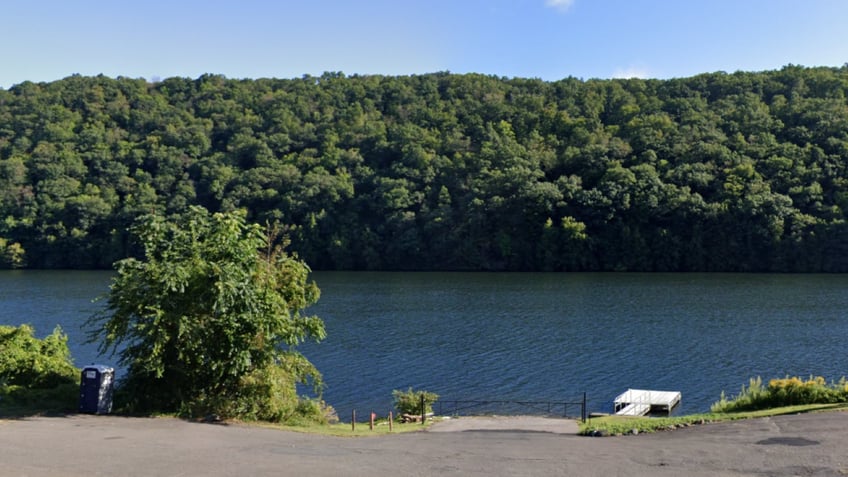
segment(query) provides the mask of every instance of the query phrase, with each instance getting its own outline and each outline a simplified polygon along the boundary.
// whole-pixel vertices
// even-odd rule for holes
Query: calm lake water
[[[546,274],[321,272],[313,275],[323,293],[319,304],[307,311],[324,318],[329,337],[322,343],[304,345],[299,349],[323,372],[327,387],[323,396],[345,419],[355,407],[362,415],[372,410],[385,414],[391,407],[391,390],[411,387],[436,392],[446,399],[548,400],[573,401],[587,393],[590,411],[610,411],[612,398],[629,388],[681,391],[684,397],[678,413],[703,412],[725,391],[734,395],[749,378],[821,375],[833,381],[848,373],[845,341],[848,336],[848,275],[660,274]],[[109,272],[0,271],[0,324],[32,323],[41,337],[59,323],[64,329],[78,367],[93,362],[114,363],[117,358],[97,357],[96,346],[85,344],[81,323],[98,308],[90,300],[108,291]]]

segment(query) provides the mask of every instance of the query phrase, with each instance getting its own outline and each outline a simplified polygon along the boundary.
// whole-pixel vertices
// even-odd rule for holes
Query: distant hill
[[[282,224],[298,254],[315,269],[607,271],[747,271],[848,272],[848,100],[848,69],[788,66],[778,71],[706,74],[673,80],[541,80],[441,73],[416,76],[345,76],[341,73],[295,79],[232,80],[209,74],[196,79],[172,78],[152,84],[139,79],[73,76],[51,83],[26,82],[0,92],[0,262],[4,267],[65,268],[105,268],[135,250],[125,230],[140,213],[177,214],[196,203],[213,210],[248,209],[251,221]]]

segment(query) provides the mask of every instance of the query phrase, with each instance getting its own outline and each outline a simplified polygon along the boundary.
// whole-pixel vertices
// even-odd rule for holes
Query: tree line
[[[42,268],[110,268],[115,261],[139,253],[127,230],[136,218],[149,212],[169,217],[199,205],[211,211],[245,210],[249,221],[282,228],[298,256],[318,270],[712,271],[848,272],[848,101],[848,68],[809,68],[791,65],[775,71],[701,74],[690,78],[589,80],[569,78],[558,81],[445,73],[405,76],[327,74],[290,79],[228,79],[217,74],[150,82],[142,79],[74,76],[48,83],[25,82],[0,91],[0,266]]]

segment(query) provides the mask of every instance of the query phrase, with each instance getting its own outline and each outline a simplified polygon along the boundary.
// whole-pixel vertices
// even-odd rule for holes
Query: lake
[[[587,393],[589,411],[610,411],[612,398],[629,388],[681,391],[684,397],[678,413],[706,412],[722,391],[735,395],[750,377],[821,376],[834,381],[847,374],[845,341],[848,336],[848,275],[444,273],[320,272],[313,275],[323,293],[319,303],[306,312],[323,317],[329,335],[324,342],[299,348],[325,376],[324,398],[346,419],[351,411],[387,413],[391,407],[391,390],[411,387],[439,393],[444,400],[488,399],[574,401]],[[78,367],[93,362],[113,364],[117,358],[98,357],[95,345],[85,344],[81,323],[98,308],[91,300],[108,291],[110,272],[44,271],[0,271],[0,324],[32,323],[40,337],[49,333],[57,323],[62,325]]]

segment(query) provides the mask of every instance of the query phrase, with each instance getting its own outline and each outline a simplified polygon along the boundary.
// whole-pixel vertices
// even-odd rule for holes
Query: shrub
[[[319,399],[301,398],[298,403],[295,409],[295,413],[286,419],[285,423],[290,425],[311,424],[315,423],[320,424],[335,424],[339,422],[338,416],[334,408],[323,401]]]
[[[414,391],[411,387],[406,391],[394,390],[392,393],[395,407],[400,414],[421,414],[421,399],[424,398],[425,413],[432,413],[432,406],[437,400],[439,396],[434,393],[426,391]]]
[[[18,327],[0,325],[0,395],[4,406],[18,406],[39,407],[45,409],[61,408],[66,409],[75,407],[79,389],[80,370],[73,366],[67,343],[67,336],[63,334],[61,328],[57,326],[52,333],[43,339],[35,339],[33,327],[24,324]]]
[[[843,377],[838,383],[828,385],[824,378],[819,376],[803,380],[798,377],[788,377],[781,379],[773,379],[769,381],[768,386],[764,387],[760,377],[751,379],[747,388],[743,386],[739,394],[728,400],[723,392],[720,399],[710,407],[713,412],[731,412],[750,411],[785,406],[811,404],[825,404],[843,402],[848,402],[848,384]]]
[[[204,393],[191,400],[184,400],[178,414],[184,417],[199,417],[218,420],[237,419],[247,421],[263,421],[296,425],[333,423],[338,421],[335,410],[319,398],[299,397],[296,390],[297,376],[310,374],[316,391],[320,391],[321,383],[320,373],[306,360],[296,353],[288,353],[283,356],[279,363],[255,370],[241,378],[237,387],[226,393]],[[149,412],[150,406],[142,405],[139,401],[144,400],[145,390],[133,388],[139,383],[130,381],[118,389],[123,412]]]
[[[281,366],[273,365],[257,369],[241,378],[238,386],[226,393],[210,394],[202,394],[198,399],[187,401],[185,405],[190,407],[183,410],[182,414],[189,416],[205,415],[213,413],[224,419],[238,418],[245,420],[259,420],[273,422],[281,422],[295,413],[298,401],[294,376]]]

